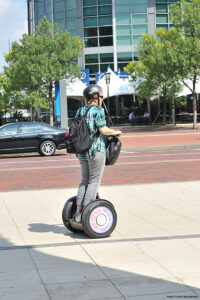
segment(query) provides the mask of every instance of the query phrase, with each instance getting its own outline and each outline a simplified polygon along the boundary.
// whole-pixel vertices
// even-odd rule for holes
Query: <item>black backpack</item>
[[[81,108],[79,108],[78,115],[78,119],[73,119],[69,128],[66,134],[66,144],[67,152],[69,153],[82,154],[86,152],[91,148],[93,140],[90,136],[90,131],[86,123],[86,119],[88,112],[92,107],[90,105],[83,117],[81,117]]]

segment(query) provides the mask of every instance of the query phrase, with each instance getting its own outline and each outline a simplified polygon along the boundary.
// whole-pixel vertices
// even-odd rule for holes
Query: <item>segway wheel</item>
[[[69,220],[72,219],[74,214],[75,214],[76,208],[76,196],[72,197],[73,198],[68,199],[64,206],[62,213],[62,217],[63,223],[66,228],[72,232],[77,233],[82,232],[83,230],[72,227]]]
[[[82,217],[83,229],[86,234],[90,237],[95,238],[104,238],[108,236],[112,233],[115,228],[117,221],[117,215],[113,205],[109,201],[101,199],[99,200],[95,200],[85,207]]]

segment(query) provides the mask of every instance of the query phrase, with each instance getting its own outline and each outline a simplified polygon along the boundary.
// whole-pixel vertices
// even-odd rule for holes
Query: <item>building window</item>
[[[147,15],[145,14],[132,14],[132,24],[147,24]]]
[[[142,38],[142,36],[133,36],[133,45],[136,46],[137,46]]]
[[[103,26],[105,27],[99,27],[99,36],[110,36],[111,34],[111,37],[113,33],[112,29],[112,26],[105,26],[107,27]]]
[[[164,14],[159,15],[161,14],[157,14],[156,17],[156,23],[159,24],[163,24],[168,23],[168,15]]]
[[[98,14],[101,15],[111,15],[112,13],[112,6],[101,6],[103,7],[99,6],[98,9]]]
[[[103,37],[101,38],[102,37],[99,38],[100,46],[112,46],[113,44],[113,37]]]
[[[105,16],[103,17],[99,17],[98,20],[99,26],[103,26],[112,25],[112,17],[111,16],[107,17],[109,16]]]
[[[86,69],[90,69],[90,74],[96,74],[94,73],[99,72],[99,65],[97,64],[90,64],[92,65],[88,64],[90,65],[86,64],[85,67]]]
[[[87,37],[97,36],[97,27],[93,27],[95,28],[85,28],[84,31],[84,36]]]
[[[73,28],[76,28],[76,19],[68,19],[70,20],[66,20],[66,28],[69,30]]]
[[[37,9],[37,14],[40,15],[44,14],[44,6],[38,6]]]
[[[83,11],[84,19],[83,21],[84,25],[84,29],[85,47],[111,46],[113,45],[113,41],[112,20],[112,10],[111,1],[99,0],[83,0],[83,7],[84,5]],[[92,37],[96,37],[97,38],[92,38]]]
[[[83,0],[83,6],[95,6],[97,4],[96,1],[97,0]]]
[[[54,12],[54,21],[56,22],[58,20],[63,20],[65,16],[65,11],[61,11],[57,12]]]
[[[147,4],[145,3],[143,4],[136,4],[132,6],[132,12],[135,13],[147,13]]]
[[[128,5],[116,5],[116,9],[115,7],[116,13],[130,13],[130,6]]]
[[[119,52],[117,55],[117,60],[120,62],[131,62],[132,60],[132,52]]]
[[[135,45],[139,44],[138,43],[138,36],[142,36],[141,35],[148,32],[147,21],[147,0],[115,0],[116,6],[116,24],[117,44],[118,46]]]
[[[66,9],[76,9],[76,0],[66,0]]]
[[[104,54],[100,54],[100,63],[108,62],[109,63],[113,63],[113,53],[102,53]]]
[[[128,16],[128,14],[126,15],[117,15],[116,18],[116,24],[118,25],[122,25],[131,24],[130,13]]]
[[[116,31],[118,36],[123,35],[131,35],[131,27],[129,26],[117,26]]]
[[[133,35],[142,35],[143,33],[147,33],[147,25],[134,25],[133,28]]]
[[[97,26],[97,18],[96,17],[94,18],[84,18],[84,27],[92,27]]]
[[[111,4],[112,4],[112,0],[98,0],[98,5]]]
[[[88,8],[84,8],[83,11],[83,15],[86,16],[96,16],[97,14],[97,7],[90,7]]]
[[[59,1],[61,2],[55,2],[54,5],[54,11],[64,10],[65,9],[65,5],[64,1]]]
[[[131,36],[118,36],[117,39],[117,45],[123,45],[121,46],[126,45],[132,45],[132,41]]]
[[[85,55],[85,62],[86,64],[93,63],[98,63],[98,54],[92,54],[90,55]]]
[[[98,47],[98,38],[87,38],[83,41],[85,41],[85,47]]]
[[[65,29],[65,21],[58,21],[56,22],[60,30],[64,31]]]
[[[111,67],[109,68],[114,69],[114,64],[109,64],[111,63],[107,64],[100,64],[100,71],[102,72],[106,72],[108,67]]]
[[[76,10],[74,9],[69,9],[71,10],[66,10],[66,18],[76,18]]]

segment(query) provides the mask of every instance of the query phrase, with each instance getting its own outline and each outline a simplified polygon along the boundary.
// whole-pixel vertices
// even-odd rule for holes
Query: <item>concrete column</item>
[[[148,33],[151,34],[155,34],[155,26],[156,28],[155,21],[155,0],[148,0],[148,8],[147,12],[148,24]]]
[[[61,118],[61,128],[68,128],[68,110],[67,101],[66,84],[66,79],[64,79],[59,81],[60,93],[60,102]]]
[[[114,71],[116,72],[118,71],[117,64],[117,44],[116,46],[117,41],[116,38],[117,40],[116,33],[116,21],[115,6],[115,0],[112,0],[112,18],[113,22],[112,26],[113,32],[113,46],[114,62]]]

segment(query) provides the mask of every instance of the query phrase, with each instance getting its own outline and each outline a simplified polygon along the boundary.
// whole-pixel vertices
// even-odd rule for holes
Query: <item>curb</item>
[[[124,151],[126,152],[135,150],[136,151],[156,150],[160,150],[175,149],[185,149],[200,148],[200,144],[186,144],[182,145],[173,145],[151,146],[132,147],[126,147],[121,149],[122,153]]]

